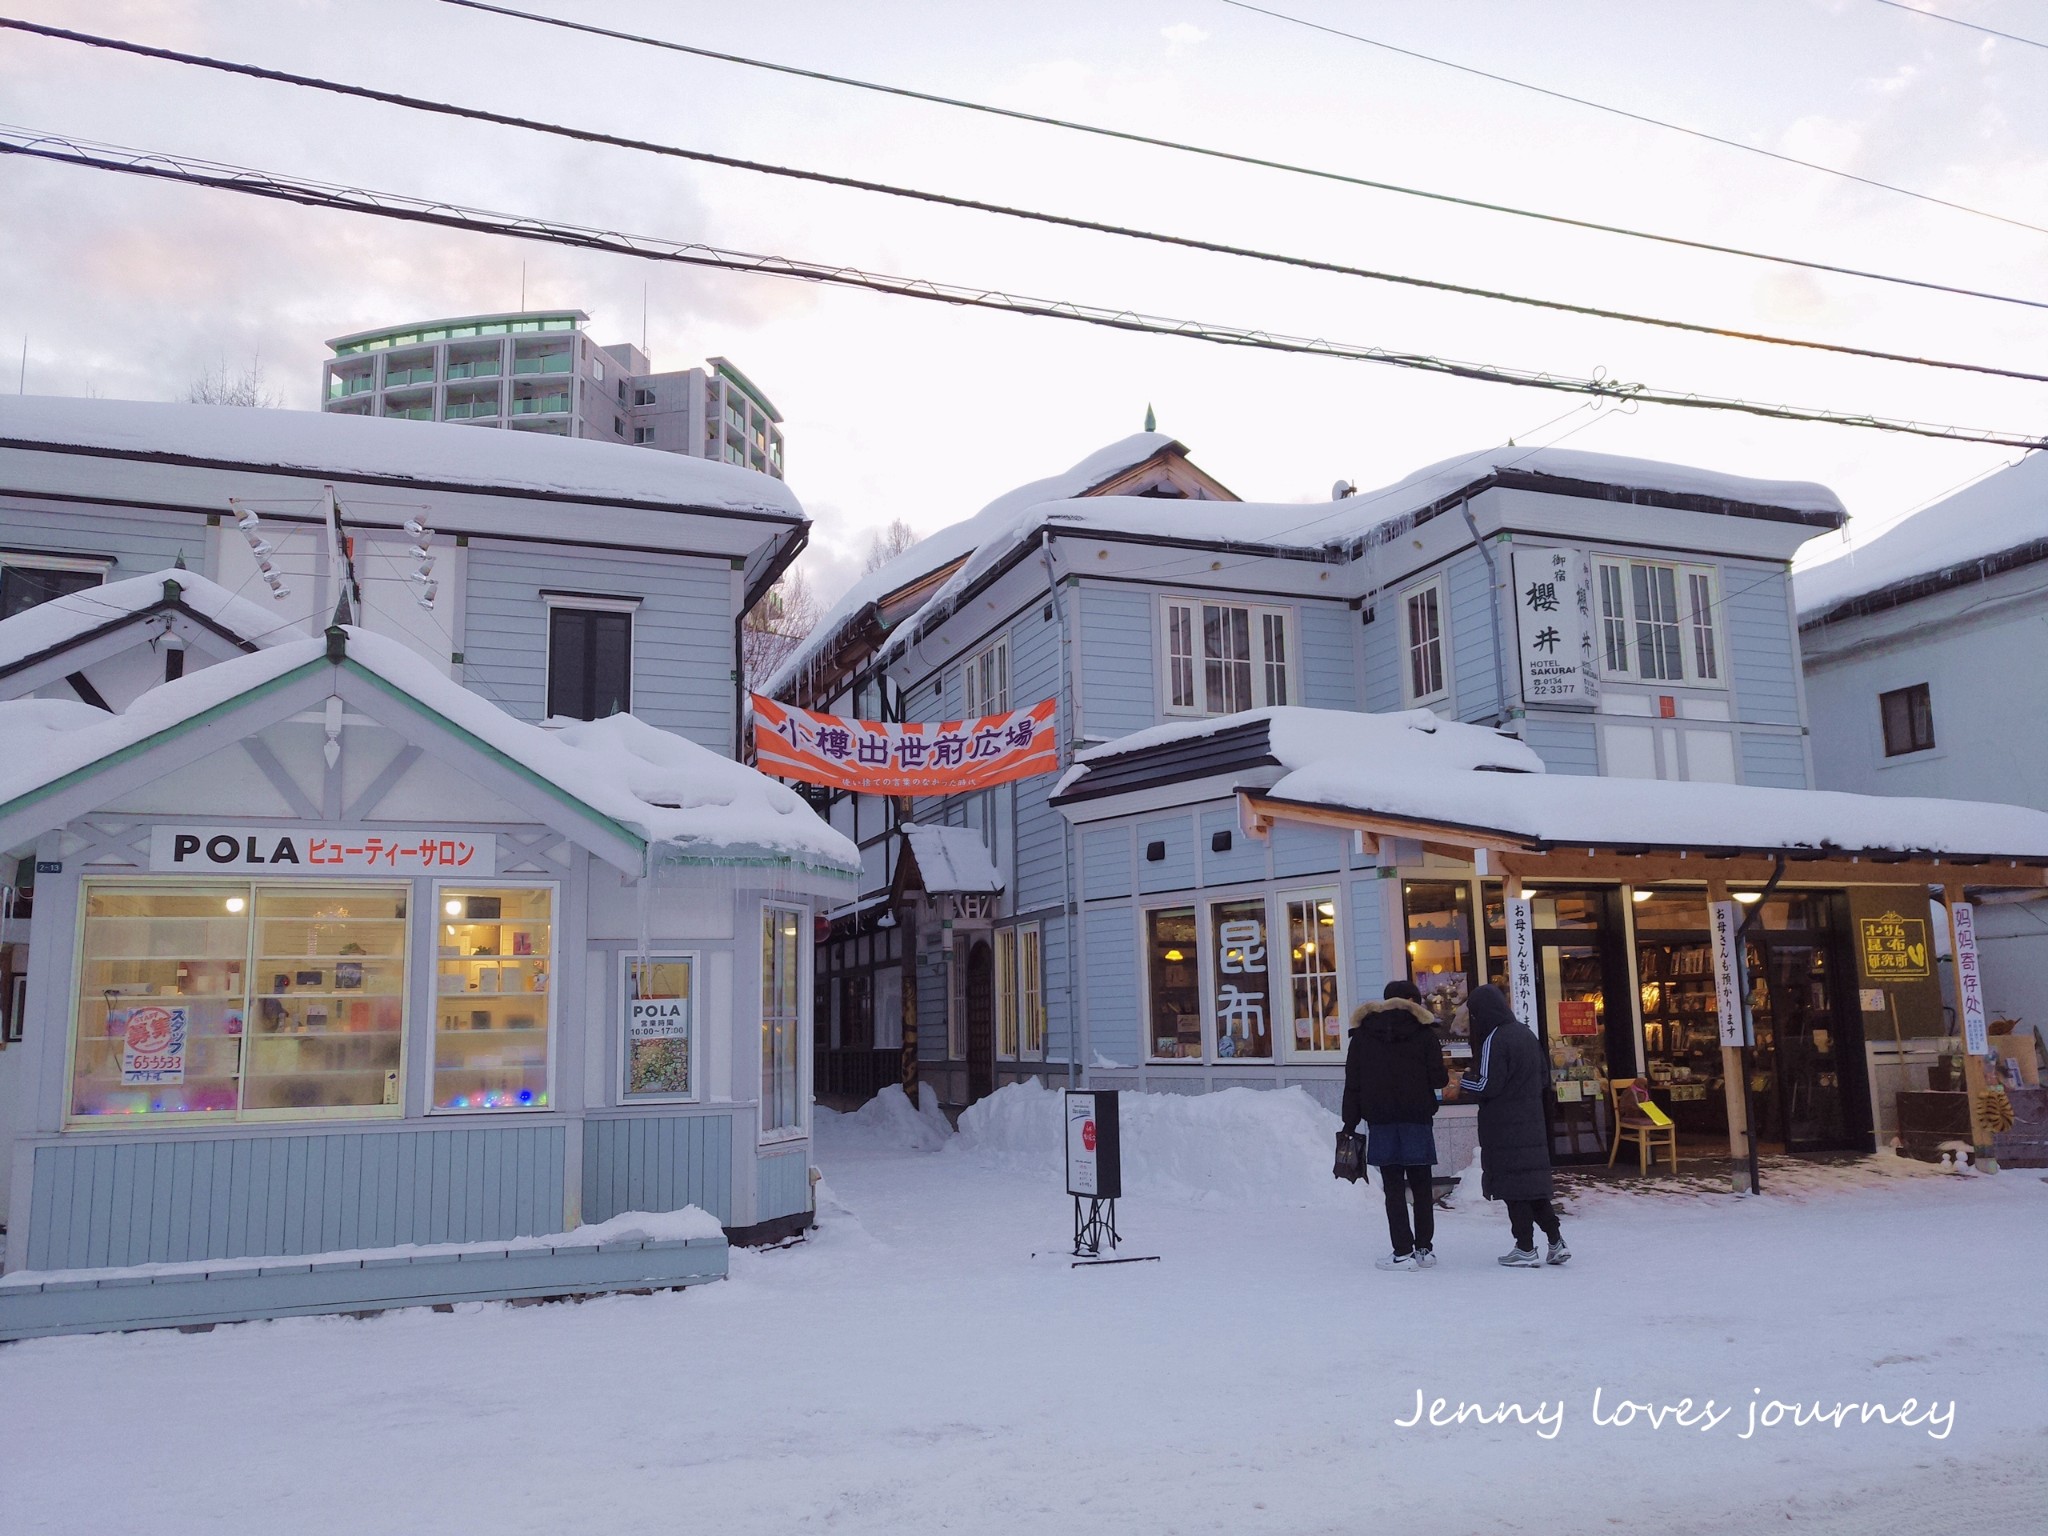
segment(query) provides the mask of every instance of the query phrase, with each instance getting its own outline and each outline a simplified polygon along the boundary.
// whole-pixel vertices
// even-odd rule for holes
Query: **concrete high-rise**
[[[549,310],[440,319],[357,333],[329,340],[334,355],[323,364],[322,409],[331,412],[449,422],[628,443],[740,465],[781,478],[785,470],[781,417],[762,391],[725,358],[713,357],[700,368],[657,374],[641,349],[625,342],[601,347],[589,337],[585,312]]]

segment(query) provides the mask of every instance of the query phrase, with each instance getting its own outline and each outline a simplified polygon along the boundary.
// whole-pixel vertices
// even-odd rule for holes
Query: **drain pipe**
[[[1490,607],[1492,620],[1494,669],[1497,695],[1497,728],[1504,728],[1509,718],[1504,646],[1501,624],[1500,584],[1497,562],[1489,547],[1481,537],[1471,510],[1469,498],[1460,502],[1459,510],[1471,536],[1488,570],[1491,593]]]
[[[1078,938],[1072,894],[1072,824],[1062,815],[1062,919],[1068,1038],[1067,1087],[1077,1087],[1080,1022],[1076,995],[1075,956]],[[1048,579],[1049,598],[1059,630],[1061,716],[1066,724],[1065,752],[1068,765],[1072,760],[1075,725],[1071,687],[1072,671],[1066,615],[1053,562],[1049,527],[1041,530],[1041,555]]]

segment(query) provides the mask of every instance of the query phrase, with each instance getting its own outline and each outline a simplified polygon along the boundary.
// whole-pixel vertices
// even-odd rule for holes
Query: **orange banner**
[[[937,723],[891,723],[856,720],[786,706],[753,693],[755,762],[763,773],[857,792],[890,795],[940,795],[968,792],[1057,769],[1056,700],[1048,698],[1031,707],[977,719]]]

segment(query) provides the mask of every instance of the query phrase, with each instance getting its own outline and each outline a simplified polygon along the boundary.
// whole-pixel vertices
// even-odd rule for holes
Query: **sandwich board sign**
[[[1065,1091],[1065,1143],[1067,1192],[1078,1199],[1113,1200],[1121,1196],[1119,1097],[1117,1091]]]

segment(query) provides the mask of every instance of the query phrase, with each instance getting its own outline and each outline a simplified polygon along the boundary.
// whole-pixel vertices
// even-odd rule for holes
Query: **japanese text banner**
[[[931,723],[891,723],[856,720],[785,706],[757,694],[752,696],[757,767],[772,775],[858,792],[891,795],[939,795],[975,791],[1005,782],[1054,770],[1059,766],[1054,718],[1057,700],[1048,698],[1031,707],[977,719]]]

